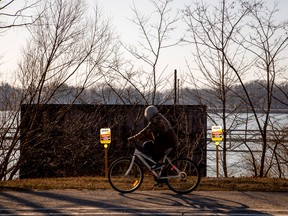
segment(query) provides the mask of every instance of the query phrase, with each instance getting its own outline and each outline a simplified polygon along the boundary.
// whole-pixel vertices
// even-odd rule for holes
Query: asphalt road
[[[288,192],[263,192],[209,191],[196,191],[186,195],[179,195],[167,190],[159,191],[139,191],[129,194],[120,194],[113,190],[50,190],[48,191],[0,191],[0,215],[69,215],[183,215],[264,215],[288,215]]]

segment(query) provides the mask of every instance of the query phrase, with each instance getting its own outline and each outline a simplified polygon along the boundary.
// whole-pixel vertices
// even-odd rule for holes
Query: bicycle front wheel
[[[166,172],[167,176],[167,184],[170,189],[175,192],[178,193],[184,194],[189,193],[196,189],[198,187],[201,178],[199,169],[197,165],[192,160],[185,158],[179,158],[171,162],[174,165],[169,165],[167,168]]]
[[[135,160],[133,164],[131,164],[132,160],[132,158],[120,158],[112,163],[109,169],[108,174],[108,179],[111,186],[116,190],[122,193],[127,193],[132,192],[138,189],[142,183],[143,179],[143,172],[141,168],[137,162]]]

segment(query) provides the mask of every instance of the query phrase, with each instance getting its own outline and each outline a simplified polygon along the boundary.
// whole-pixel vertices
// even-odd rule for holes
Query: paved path
[[[0,216],[15,215],[83,215],[183,215],[265,215],[288,215],[288,193],[278,192],[243,192],[205,191],[196,191],[186,195],[179,195],[167,190],[159,191],[139,191],[129,194],[120,194],[113,190],[51,190],[49,191],[0,191]]]

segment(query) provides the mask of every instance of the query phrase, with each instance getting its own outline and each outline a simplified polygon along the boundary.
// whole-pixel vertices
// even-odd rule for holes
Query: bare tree
[[[151,14],[147,15],[142,14],[140,10],[135,5],[133,6],[134,18],[130,20],[139,28],[140,39],[137,45],[125,46],[128,51],[137,59],[144,63],[143,65],[148,67],[149,73],[142,71],[137,72],[142,75],[141,81],[144,80],[146,82],[139,85],[148,92],[152,92],[151,98],[146,99],[146,103],[148,102],[152,104],[155,104],[157,100],[157,91],[161,90],[160,83],[164,82],[163,74],[166,68],[162,69],[159,68],[159,61],[161,57],[163,50],[168,48],[177,44],[177,41],[173,42],[171,41],[170,37],[174,30],[175,30],[176,24],[179,18],[177,12],[175,13],[172,11],[171,4],[174,0],[163,0],[157,1],[151,0],[152,3],[155,9]],[[156,21],[152,21],[152,17],[157,19]],[[139,84],[139,79],[137,79]]]
[[[199,83],[202,88],[205,84],[207,91],[195,91],[201,103],[203,94],[210,95],[218,100],[207,101],[203,101],[213,107],[217,107],[217,103],[222,110],[221,116],[224,129],[223,152],[223,167],[224,175],[227,176],[227,168],[226,159],[227,145],[226,147],[227,134],[235,128],[240,119],[234,118],[230,126],[227,125],[228,120],[231,110],[233,115],[239,115],[241,110],[247,109],[247,112],[253,112],[253,117],[262,139],[262,147],[259,167],[257,164],[253,164],[255,176],[267,176],[269,169],[265,168],[268,162],[266,157],[268,148],[269,138],[268,128],[271,127],[271,107],[273,100],[274,90],[281,79],[283,72],[283,56],[284,52],[287,48],[287,34],[285,28],[287,25],[287,21],[281,21],[277,24],[274,18],[277,11],[275,7],[270,10],[260,1],[246,2],[248,1],[234,1],[222,0],[213,10],[202,3],[196,3],[194,8],[187,8],[185,12],[187,23],[192,36],[192,41],[190,41],[196,48],[196,62],[204,78],[204,82],[192,75],[194,86],[199,88]],[[245,84],[246,75],[253,72],[257,75],[260,80],[259,84],[267,90],[264,97],[255,90],[252,95]],[[236,94],[243,104],[235,103],[230,96]],[[233,90],[232,86],[239,83],[242,88],[238,93]],[[257,156],[251,154],[253,163],[257,163]],[[244,140],[245,144],[252,154],[253,152]],[[276,151],[273,147],[272,156]],[[260,100],[256,103],[255,104],[255,100]],[[263,118],[262,113],[264,113],[264,121]]]
[[[23,59],[19,66],[19,81],[22,83],[21,96],[15,108],[18,117],[19,116],[22,104],[36,104],[41,105],[51,103],[57,103],[57,96],[62,87],[68,84],[73,84],[77,86],[75,94],[67,103],[70,104],[75,103],[83,91],[98,81],[107,73],[106,68],[113,63],[113,57],[118,49],[108,21],[103,18],[100,9],[96,7],[94,11],[89,11],[82,0],[73,1],[59,0],[44,1],[45,4],[40,7],[37,15],[39,18],[30,26],[28,26],[31,36],[23,53]],[[32,129],[37,122],[37,113],[41,112],[42,107],[39,105],[39,110],[35,112],[32,117],[29,113],[22,115],[22,120],[30,122],[30,126],[24,128],[20,125],[16,129],[12,142],[8,147],[10,153],[5,155],[5,160],[7,163],[1,163],[2,172],[0,178],[3,179],[7,173],[7,165],[9,158],[15,149],[19,148],[19,140],[21,140],[21,148],[28,148],[29,153],[29,142],[37,139],[40,144],[49,140],[49,132],[57,130],[56,123],[61,120],[61,116],[54,121],[52,125],[46,125],[42,137],[34,138]],[[9,178],[12,178],[18,170],[22,162],[26,159],[24,154],[21,154],[18,161],[11,168]],[[63,115],[68,111],[67,108],[63,108]],[[20,137],[20,127],[22,132]]]
[[[250,63],[251,67],[249,70],[254,70],[260,79],[264,79],[263,86],[266,90],[265,96],[260,103],[256,105],[254,102],[255,99],[249,93],[245,85],[243,76],[240,74],[241,66],[236,64],[233,58],[228,53],[224,53],[225,60],[229,66],[235,73],[243,89],[246,103],[252,112],[262,139],[262,147],[259,166],[253,166],[260,170],[255,170],[256,175],[262,177],[267,176],[269,170],[267,166],[267,162],[268,158],[266,157],[269,145],[269,138],[268,127],[269,129],[271,118],[271,109],[273,94],[277,77],[281,72],[279,68],[282,57],[281,54],[287,46],[287,35],[281,33],[285,27],[285,22],[275,23],[274,16],[277,11],[275,7],[271,11],[262,3],[260,3],[260,8],[252,10],[250,5],[243,1],[243,7],[251,11],[250,15],[252,19],[247,26],[249,26],[248,32],[250,32],[249,35],[242,33],[240,40],[235,40],[236,44],[242,45],[252,60]],[[264,113],[264,117],[260,116]]]
[[[265,97],[261,100],[259,105],[260,111],[265,114],[263,124],[260,120],[255,107],[255,103],[253,103],[253,98],[245,91],[248,104],[252,110],[263,141],[262,148],[261,161],[259,171],[259,176],[262,177],[267,176],[268,172],[266,165],[266,157],[269,146],[269,134],[267,131],[271,125],[271,108],[273,101],[274,90],[277,86],[277,81],[280,81],[283,72],[283,54],[288,45],[288,37],[286,28],[288,21],[286,20],[277,22],[275,20],[275,16],[278,11],[276,4],[271,10],[264,5],[263,5],[260,10],[251,10],[251,16],[253,20],[248,25],[250,28],[251,34],[247,37],[243,35],[244,41],[243,45],[248,52],[252,55],[255,60],[254,66],[256,73],[259,77],[259,79],[264,80],[263,85],[266,91]],[[227,56],[225,57],[228,63],[235,72],[241,82],[241,78],[231,63],[231,59]]]
[[[20,66],[21,70],[19,75],[23,88],[28,90],[32,88],[32,94],[27,103],[48,103],[57,89],[64,83],[81,84],[83,89],[91,85],[103,76],[104,71],[103,69],[105,64],[109,64],[108,58],[117,50],[112,43],[113,37],[108,24],[102,22],[100,10],[96,7],[94,19],[89,17],[86,22],[84,15],[86,11],[81,0],[71,2],[58,0],[53,2],[48,1],[45,6],[46,10],[34,25],[30,29],[32,37],[24,53],[24,60]]]
[[[239,61],[239,65],[246,61],[242,54],[243,50],[242,45],[235,44],[234,40],[239,36],[239,32],[245,27],[245,18],[255,6],[248,8],[243,8],[241,1],[232,1],[222,0],[215,6],[210,6],[206,5],[202,2],[196,2],[192,6],[188,6],[184,12],[185,18],[191,37],[185,40],[195,48],[195,60],[199,70],[203,76],[203,79],[195,76],[194,71],[190,68],[193,88],[199,91],[194,91],[194,95],[201,104],[208,104],[211,110],[219,111],[221,122],[214,122],[223,126],[223,166],[224,176],[228,177],[227,156],[227,134],[237,126],[239,120],[237,120],[239,111],[243,108],[240,106],[235,106],[233,98],[233,87],[238,81],[236,76],[230,66],[226,61],[225,56],[228,55],[231,59]],[[245,73],[246,69],[249,65],[244,64],[245,66],[238,71],[240,76]],[[209,98],[209,101],[203,101],[204,98]],[[230,124],[232,118],[234,118]]]
[[[16,150],[18,147],[17,126],[20,120],[19,117],[19,113],[15,105],[20,101],[19,95],[20,89],[2,88],[1,94],[2,102],[2,108],[6,111],[1,111],[1,115],[0,132],[1,136],[0,147],[0,179],[13,178],[11,177],[15,174],[14,169],[16,164],[19,157],[19,151]],[[31,24],[37,20],[37,16],[31,16],[30,12],[38,5],[40,1],[21,1],[21,2],[14,0],[4,0],[0,2],[0,36],[6,34],[10,29],[15,28],[19,28],[27,26]],[[2,56],[0,58],[4,55],[1,53]]]
[[[9,30],[17,28],[22,28],[29,25],[37,20],[37,16],[31,16],[30,13],[39,3],[41,1],[37,0],[27,0],[23,1],[20,3],[15,0],[2,0],[4,1],[0,1],[0,19],[1,17],[0,26],[0,37],[6,34]],[[4,57],[4,53],[2,53],[2,49],[0,55],[0,60]],[[4,62],[0,62],[1,65]]]
[[[29,14],[30,10],[34,8],[38,5],[40,1],[39,0],[35,1],[29,0],[22,1],[21,6],[17,6],[16,1],[17,0],[4,0],[0,2],[0,16],[2,21],[0,23],[0,33],[4,31],[13,27],[21,27],[26,26],[34,22],[37,20],[37,16],[34,17]]]

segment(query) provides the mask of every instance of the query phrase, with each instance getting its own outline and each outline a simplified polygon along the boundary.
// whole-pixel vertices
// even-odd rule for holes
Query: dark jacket
[[[147,126],[138,133],[131,138],[135,139],[139,139],[142,140],[148,137],[152,137],[152,139],[154,143],[154,150],[153,154],[155,155],[154,159],[159,159],[164,156],[165,151],[169,148],[173,148],[176,146],[177,142],[177,137],[170,122],[161,114],[159,113],[152,117],[151,119]]]

